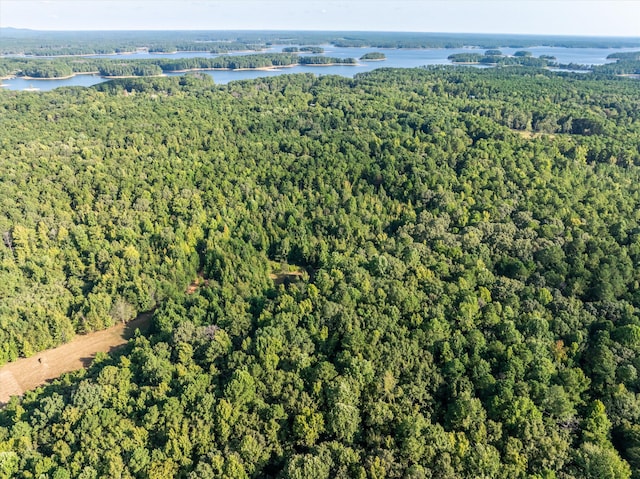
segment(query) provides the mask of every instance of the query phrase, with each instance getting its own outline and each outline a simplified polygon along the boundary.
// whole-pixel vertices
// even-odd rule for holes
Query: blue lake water
[[[212,75],[216,84],[225,84],[231,81],[273,76],[290,73],[311,73],[320,75],[333,74],[352,78],[356,74],[384,67],[408,68],[429,65],[448,64],[452,63],[446,58],[451,54],[472,52],[483,53],[485,49],[469,48],[443,49],[389,49],[367,48],[341,48],[330,45],[322,45],[326,56],[345,58],[352,57],[358,59],[367,52],[380,51],[386,55],[387,59],[381,62],[359,62],[359,66],[335,66],[323,67],[299,66],[274,70],[232,71],[210,71],[205,73]],[[531,47],[524,50],[532,52],[533,56],[548,55],[556,57],[557,61],[564,64],[571,63],[597,65],[609,62],[606,58],[610,53],[618,52],[639,51],[640,48],[612,49],[548,47]],[[45,91],[64,86],[90,86],[107,80],[98,76],[88,75],[79,75],[72,78],[63,80],[27,80],[16,78],[1,81],[3,87],[12,90],[23,90],[31,88]],[[179,52],[171,54],[151,54],[146,51],[122,55],[96,55],[95,58],[141,59],[156,58],[216,57],[221,55],[202,52]],[[262,52],[269,53],[279,53],[284,46],[274,46]],[[499,48],[506,55],[511,55],[519,49],[509,48]],[[237,52],[229,55],[243,55],[249,52]]]

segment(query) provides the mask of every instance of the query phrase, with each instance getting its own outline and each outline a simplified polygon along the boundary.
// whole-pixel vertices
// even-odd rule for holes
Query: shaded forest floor
[[[271,272],[268,276],[274,283],[277,286],[281,284],[287,284],[304,278],[305,272],[301,266],[295,265],[282,264],[275,261],[270,261]]]

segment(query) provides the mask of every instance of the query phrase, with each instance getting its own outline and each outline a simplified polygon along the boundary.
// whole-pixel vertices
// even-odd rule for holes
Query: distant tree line
[[[131,52],[141,48],[160,53],[180,51],[197,51],[217,53],[248,50],[260,50],[273,45],[306,45],[300,48],[314,48],[318,45],[329,44],[340,47],[401,48],[459,48],[471,45],[486,49],[496,49],[501,47],[524,48],[535,46],[544,46],[578,48],[620,48],[640,46],[640,38],[599,38],[556,36],[471,34],[414,33],[400,32],[320,32],[285,31],[279,32],[247,31],[170,31],[156,32],[150,31],[76,32],[37,31],[1,28],[2,41],[0,54],[22,54],[39,56],[112,54]],[[308,53],[316,54],[322,52],[310,51]]]

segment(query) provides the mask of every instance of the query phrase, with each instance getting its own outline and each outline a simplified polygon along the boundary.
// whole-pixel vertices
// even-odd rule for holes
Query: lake
[[[362,62],[357,66],[335,66],[323,67],[301,66],[276,70],[230,71],[212,71],[204,72],[214,77],[216,84],[225,84],[234,80],[242,80],[273,76],[289,73],[310,73],[322,75],[331,74],[352,77],[356,74],[384,67],[410,68],[428,65],[437,65],[452,64],[447,58],[450,54],[475,52],[483,53],[485,49],[471,48],[439,49],[390,49],[368,48],[342,48],[329,45],[323,45],[325,55],[342,58],[353,57],[357,59],[367,52],[382,51],[388,59],[381,62]],[[611,62],[605,58],[612,53],[619,52],[639,51],[640,48],[607,49],[585,48],[541,47],[526,48],[533,56],[548,55],[556,57],[558,62],[565,64],[571,63],[597,65]],[[107,80],[98,76],[90,75],[79,75],[72,78],[61,80],[28,80],[17,78],[2,81],[3,87],[12,90],[23,90],[31,88],[45,91],[64,86],[90,86]],[[157,58],[215,57],[220,55],[201,52],[181,52],[170,54],[151,54],[146,51],[121,55],[96,55],[92,57],[99,58],[142,59]],[[263,53],[279,53],[285,46],[280,45],[264,50]],[[511,55],[519,49],[509,48],[499,48],[504,54]],[[237,52],[229,55],[241,55],[247,52]]]

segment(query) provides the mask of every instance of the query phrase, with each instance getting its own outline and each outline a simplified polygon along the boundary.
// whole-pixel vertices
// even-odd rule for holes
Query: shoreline
[[[168,76],[164,73],[156,75],[130,75],[108,76],[102,75],[99,77],[107,80],[116,79],[138,78],[153,78],[164,77]]]
[[[80,75],[94,75],[100,73],[97,71],[93,72],[77,72],[67,76],[61,77],[41,77],[21,76],[17,76],[13,78],[19,78],[27,80],[37,80],[35,81],[44,80],[64,80],[73,78]]]
[[[210,53],[212,52],[203,50],[201,51],[179,50],[174,51],[170,52],[151,52],[147,50],[146,52],[142,52],[143,54],[156,55],[172,55],[182,53],[193,53],[212,54]]]
[[[283,68],[288,68],[298,66],[298,64],[290,64],[292,65],[272,66],[265,67],[245,68],[234,68],[236,69],[228,68],[214,67],[198,68],[175,70],[167,70],[163,71],[167,74],[186,73],[192,72],[207,71],[268,71]]]
[[[44,55],[22,54],[14,54],[0,55],[0,58],[13,58],[36,59],[75,58],[112,56],[129,55],[143,54],[156,55],[170,55],[184,53],[200,53],[210,55],[223,55],[229,53],[241,53],[262,52],[267,49],[253,50],[232,50],[222,53],[213,53],[208,50],[179,50],[171,52],[149,52],[147,48],[141,49],[142,50],[124,52],[102,53],[63,54],[59,55]]]
[[[0,58],[11,58],[34,59],[45,59],[68,58],[79,58],[99,56],[107,56],[128,55],[137,53],[135,52],[115,52],[113,53],[97,53],[75,54],[49,55],[36,55],[28,54],[6,55],[0,55]]]
[[[324,64],[299,64],[297,65],[306,67],[309,66],[316,67],[320,67],[341,66],[357,66],[360,64],[356,63],[328,63]]]

